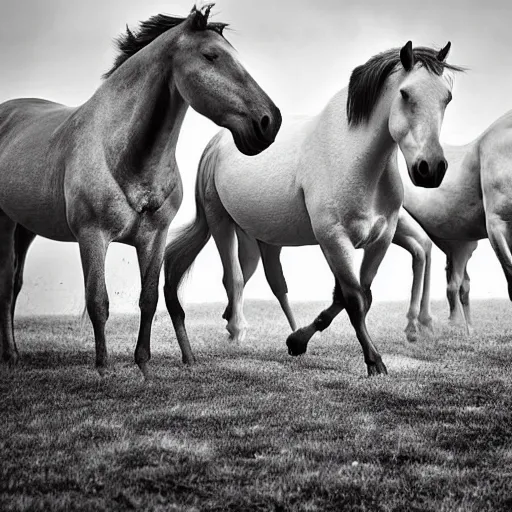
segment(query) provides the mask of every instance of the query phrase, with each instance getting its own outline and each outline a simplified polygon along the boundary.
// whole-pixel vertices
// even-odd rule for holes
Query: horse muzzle
[[[275,106],[272,110],[261,115],[248,118],[244,123],[242,128],[237,130],[231,129],[236,146],[244,154],[250,156],[254,156],[260,153],[269,147],[274,142],[282,122],[282,117],[279,109]]]
[[[415,186],[427,188],[436,188],[440,186],[442,182],[448,167],[448,163],[444,156],[429,159],[423,158],[418,158],[412,166],[411,173],[411,179]]]

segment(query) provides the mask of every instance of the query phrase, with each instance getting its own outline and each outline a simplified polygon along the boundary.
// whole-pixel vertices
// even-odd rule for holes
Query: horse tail
[[[164,257],[164,273],[165,281],[164,290],[167,307],[172,317],[172,311],[177,307],[181,310],[178,297],[178,292],[186,275],[190,270],[194,261],[211,237],[204,206],[205,191],[209,181],[213,174],[217,159],[217,152],[216,147],[220,134],[218,134],[209,142],[202,155],[199,163],[195,189],[196,215],[195,219],[180,230],[177,235],[166,247]]]

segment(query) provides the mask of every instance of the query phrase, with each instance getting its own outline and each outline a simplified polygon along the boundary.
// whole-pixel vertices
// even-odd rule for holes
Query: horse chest
[[[375,214],[371,214],[363,217],[360,216],[352,221],[347,223],[346,230],[348,231],[352,244],[357,249],[364,248],[371,245],[379,240],[387,234],[389,230],[394,224],[393,219],[383,215]]]
[[[167,169],[167,174],[157,179],[148,180],[141,176],[135,179],[116,179],[110,174],[106,174],[100,179],[85,182],[86,187],[83,180],[70,180],[67,184],[67,194],[68,216],[73,226],[88,225],[94,225],[99,227],[108,234],[111,240],[126,241],[136,238],[141,230],[167,229],[169,223],[181,204],[182,196],[182,185],[180,176],[177,168]]]

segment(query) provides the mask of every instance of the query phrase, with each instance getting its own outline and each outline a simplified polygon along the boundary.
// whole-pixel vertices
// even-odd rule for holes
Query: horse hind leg
[[[228,295],[228,300],[231,310],[226,328],[229,332],[230,338],[236,342],[242,342],[245,338],[247,331],[247,324],[243,311],[243,301],[244,277],[238,256],[238,242],[236,234],[236,225],[223,206],[215,190],[210,190],[208,199],[205,203],[205,210],[207,221],[220,256],[224,270],[223,283]]]
[[[422,323],[427,328],[432,325],[432,319],[430,315],[429,284],[430,286],[430,256],[432,243],[424,231],[409,215],[403,208],[400,212],[396,231],[392,242],[406,250],[412,255],[413,285],[412,283],[410,306],[406,316],[408,321],[405,331],[406,337],[409,342],[417,342],[421,331]]]
[[[464,272],[464,275],[460,290],[460,299],[463,309],[466,322],[467,333],[471,335],[473,329],[470,306],[470,278],[466,268]]]
[[[18,224],[15,230],[15,239],[14,244],[15,252],[15,256],[13,288],[13,296],[11,304],[11,323],[13,331],[13,338],[16,348],[14,328],[14,317],[17,300],[18,297],[23,285],[23,275],[27,252],[36,235]]]
[[[15,232],[16,224],[2,212],[0,212],[0,311],[1,361],[12,367],[18,361],[18,353],[13,334],[12,315],[12,307],[14,287],[15,261]]]
[[[446,272],[447,278],[447,296],[450,307],[450,316],[449,320],[452,325],[464,325],[466,332],[469,335],[471,327],[468,321],[469,313],[469,277],[466,270],[467,263],[477,245],[477,242],[447,241],[443,241],[446,247],[447,261],[447,268]],[[463,291],[466,285],[468,287],[467,294]],[[467,276],[467,280],[465,284],[465,276]]]
[[[267,244],[259,241],[259,246],[262,258],[265,273],[267,280],[285,315],[292,331],[296,331],[297,325],[288,300],[288,290],[286,281],[284,276],[280,259],[281,247]]]
[[[24,268],[29,247],[35,239],[36,235],[22,226],[18,224],[15,231],[15,270],[13,294],[13,298],[11,312],[12,317],[14,317],[16,302],[23,285],[23,280]]]
[[[260,257],[260,252],[257,241],[248,235],[238,226],[236,226],[236,231],[238,243],[238,257],[242,272],[244,281],[244,288],[255,272],[259,263]],[[222,316],[223,319],[229,321],[232,315],[232,304],[228,300],[228,304]],[[226,290],[228,297],[232,294]]]
[[[510,225],[511,223],[505,221],[495,214],[491,215],[488,214],[487,219],[487,230],[490,243],[497,256],[507,280],[509,298],[512,302],[512,255],[511,251],[512,243],[512,230]]]

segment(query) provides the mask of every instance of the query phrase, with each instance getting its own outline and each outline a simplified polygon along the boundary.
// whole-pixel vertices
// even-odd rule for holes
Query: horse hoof
[[[19,357],[18,353],[14,352],[13,353],[3,354],[1,359],[3,364],[7,366],[10,369],[14,368],[17,364],[19,360]]]
[[[227,327],[227,328],[229,335],[229,340],[236,344],[243,343],[246,337],[247,333],[247,327],[238,328],[238,327],[235,328],[231,327]]]
[[[413,343],[417,342],[418,340],[418,333],[416,332],[406,332],[406,338],[408,342]]]
[[[367,364],[368,372],[368,376],[370,377],[380,375],[386,375],[388,374],[387,369],[383,362],[381,360],[375,363]]]
[[[146,381],[149,381],[151,376],[150,374],[148,362],[146,361],[147,362],[143,362],[137,363],[139,367],[141,372],[142,372],[143,376]]]
[[[418,341],[419,337],[419,328],[418,321],[414,319],[410,319],[404,331],[405,332],[407,341],[413,343]]]
[[[293,333],[288,336],[286,343],[288,350],[289,355],[294,356],[298,356],[306,353],[309,339],[304,339],[303,329],[299,329]]]
[[[435,333],[432,320],[424,322],[420,322],[420,331],[425,334],[430,335],[434,335]]]
[[[186,355],[188,356],[183,355],[182,358],[182,363],[187,366],[192,366],[196,364],[196,360],[195,356],[191,355]]]

